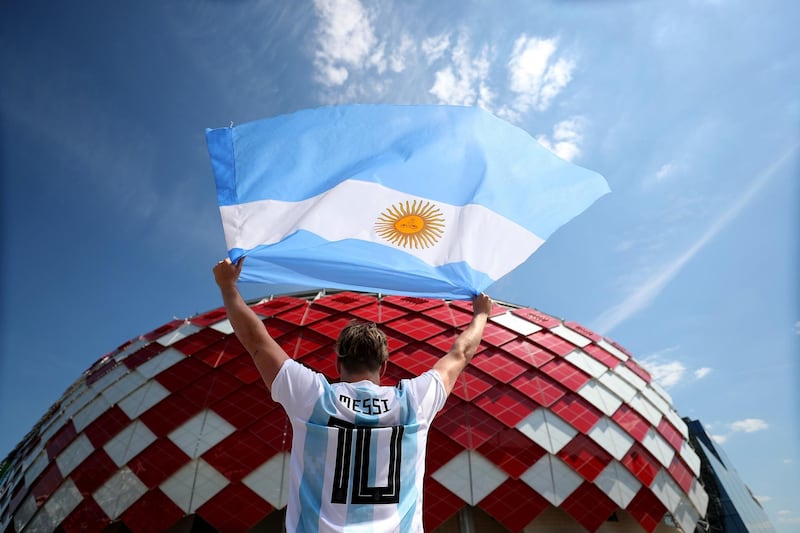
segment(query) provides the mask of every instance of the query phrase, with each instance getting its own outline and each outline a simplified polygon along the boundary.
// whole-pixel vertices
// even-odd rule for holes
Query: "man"
[[[242,299],[237,286],[243,260],[234,265],[227,259],[215,265],[214,274],[235,333],[253,360],[273,399],[282,404],[292,423],[293,433],[286,525],[289,532],[343,532],[351,531],[390,532],[421,532],[423,481],[427,433],[433,418],[444,404],[458,377],[471,360],[480,342],[492,305],[491,299],[483,293],[473,300],[474,316],[467,328],[456,338],[450,351],[436,362],[432,369],[413,379],[401,381],[397,387],[380,387],[380,379],[389,361],[385,335],[373,324],[352,323],[343,329],[336,343],[337,358],[336,367],[342,382],[329,385],[325,377],[292,360],[267,331],[263,323]]]

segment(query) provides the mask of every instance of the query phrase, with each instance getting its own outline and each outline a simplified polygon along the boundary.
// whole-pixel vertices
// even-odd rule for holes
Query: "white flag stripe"
[[[326,192],[299,202],[268,200],[220,207],[228,248],[252,249],[258,246],[275,244],[298,230],[311,232],[328,241],[356,239],[389,246],[408,253],[433,266],[437,266],[464,261],[474,269],[483,272],[493,279],[497,279],[509,271],[509,264],[516,266],[522,263],[543,243],[543,239],[512,221],[480,205],[470,204],[462,207],[431,201],[425,198],[394,190],[378,184],[355,180],[347,180]],[[435,244],[427,248],[408,248],[389,242],[376,232],[376,223],[382,214],[396,204],[415,201],[423,203],[429,202],[438,208],[444,219],[444,232]]]

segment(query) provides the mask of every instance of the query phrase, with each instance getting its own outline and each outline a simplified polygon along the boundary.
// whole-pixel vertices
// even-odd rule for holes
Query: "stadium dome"
[[[701,461],[688,442],[687,426],[672,407],[669,395],[617,344],[573,322],[566,322],[532,309],[496,303],[478,352],[430,430],[424,500],[425,531],[615,531],[693,531],[709,499],[698,479]],[[0,469],[0,532],[42,531],[282,531],[291,427],[281,408],[271,400],[250,359],[233,334],[223,307],[185,320],[176,320],[129,342],[101,358],[76,381],[7,458]],[[341,328],[353,318],[378,322],[389,338],[391,358],[384,385],[425,371],[450,348],[453,338],[472,318],[469,302],[325,291],[270,298],[250,304],[290,356],[334,379],[333,343]]]

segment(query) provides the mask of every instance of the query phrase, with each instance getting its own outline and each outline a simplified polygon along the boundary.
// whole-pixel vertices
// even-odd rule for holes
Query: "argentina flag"
[[[366,105],[347,105],[314,109],[226,128],[208,129],[206,133],[229,258],[234,261],[246,256],[241,281],[333,288],[467,300],[525,261],[556,230],[610,190],[603,176],[562,160],[534,140],[528,133],[477,107]]]

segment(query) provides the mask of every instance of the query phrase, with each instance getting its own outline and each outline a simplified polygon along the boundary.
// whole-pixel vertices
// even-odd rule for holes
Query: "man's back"
[[[365,526],[371,531],[422,531],[422,485],[427,434],[431,421],[446,399],[446,393],[438,373],[430,371],[412,380],[404,380],[396,387],[380,387],[369,381],[329,384],[323,376],[292,361],[286,361],[273,382],[272,394],[284,407],[292,422],[293,436],[286,529],[299,532],[356,531]]]

